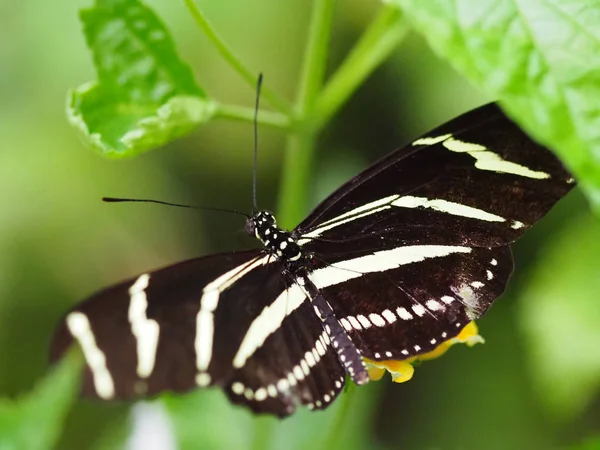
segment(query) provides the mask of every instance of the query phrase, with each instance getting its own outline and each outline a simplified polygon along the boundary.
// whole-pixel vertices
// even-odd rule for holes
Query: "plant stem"
[[[208,20],[193,0],[184,0],[185,3],[190,13],[199,27],[211,42],[217,49],[221,55],[229,64],[253,89],[256,87],[257,75],[251,71],[235,56],[230,48],[216,32]],[[287,101],[276,93],[263,84],[262,93],[264,97],[274,108],[287,115],[291,116],[293,112],[291,107]]]
[[[301,116],[305,116],[315,101],[322,86],[328,57],[329,44],[331,31],[331,25],[335,0],[316,0],[314,4],[308,34],[308,40],[304,56],[303,68],[301,76],[296,106],[298,110],[297,113]]]
[[[357,88],[390,54],[404,37],[407,31],[407,27],[403,22],[399,8],[386,3],[382,8],[379,14],[363,34],[359,41],[323,90],[315,109],[315,126],[319,129],[326,125],[339,109],[350,97]]]
[[[287,141],[280,192],[278,208],[278,215],[280,223],[285,227],[290,227],[296,223],[305,212],[308,198],[309,173],[315,148],[316,133],[310,122],[313,116],[312,110],[322,85],[327,61],[332,18],[335,0],[315,0],[311,16],[306,49],[304,56],[303,66],[296,103],[297,119],[300,125],[295,134],[290,136]]]
[[[248,122],[252,123],[254,119],[254,109],[242,106],[223,104],[219,103],[217,106],[216,117]],[[265,125],[281,129],[287,129],[291,127],[291,122],[288,116],[282,113],[261,110],[258,115],[258,124]]]

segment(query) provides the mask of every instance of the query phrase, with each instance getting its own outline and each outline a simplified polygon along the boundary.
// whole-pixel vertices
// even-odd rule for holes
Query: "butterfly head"
[[[275,217],[270,212],[264,211],[260,211],[247,219],[245,227],[245,230],[249,236],[255,237],[264,242],[267,235],[277,228]]]

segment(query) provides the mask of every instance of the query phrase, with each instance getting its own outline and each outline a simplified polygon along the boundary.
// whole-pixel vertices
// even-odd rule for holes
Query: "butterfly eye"
[[[256,226],[255,219],[254,217],[251,217],[246,220],[245,227],[245,231],[249,236],[254,237],[255,237]]]

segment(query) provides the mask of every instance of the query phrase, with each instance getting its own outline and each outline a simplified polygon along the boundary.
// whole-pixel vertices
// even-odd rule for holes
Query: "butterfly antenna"
[[[255,106],[254,123],[254,150],[253,173],[253,212],[256,212],[258,210],[257,205],[257,175],[258,153],[258,115],[260,95],[263,77],[263,73],[259,73],[257,81],[256,96]]]
[[[244,217],[249,218],[248,214],[235,210],[229,209],[225,209],[209,207],[187,205],[162,201],[158,200],[148,199],[117,198],[112,197],[103,197],[102,201],[109,203],[126,202],[152,203],[170,206],[177,207],[211,211],[226,212],[244,216]]]

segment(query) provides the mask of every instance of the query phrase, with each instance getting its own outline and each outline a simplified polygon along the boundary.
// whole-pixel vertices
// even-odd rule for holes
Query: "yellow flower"
[[[412,378],[414,371],[413,363],[436,358],[444,354],[453,345],[459,343],[463,343],[470,347],[478,343],[484,343],[484,339],[478,334],[478,329],[475,322],[469,322],[461,331],[457,336],[442,343],[433,350],[427,353],[417,356],[408,358],[404,360],[397,360],[375,361],[365,358],[370,379],[374,381],[380,380],[386,371],[390,372],[393,381],[399,383],[408,381]]]

